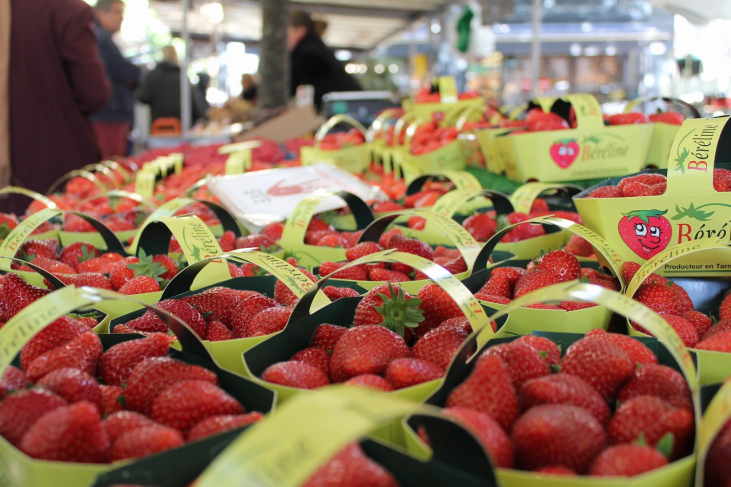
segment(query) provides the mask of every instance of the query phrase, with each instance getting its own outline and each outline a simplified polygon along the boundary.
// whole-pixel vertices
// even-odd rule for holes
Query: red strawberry
[[[527,344],[537,350],[548,366],[559,365],[561,358],[561,352],[559,347],[552,341],[544,337],[533,335],[524,335],[515,340],[515,342]]]
[[[498,276],[498,275],[506,277],[512,289],[521,277],[526,274],[526,270],[518,267],[513,267],[508,266],[504,267],[500,267],[494,268],[491,272],[491,277]]]
[[[97,364],[103,353],[101,342],[98,336],[93,333],[84,333],[65,344],[55,348],[34,359],[26,371],[26,376],[28,380],[35,383],[46,374],[54,370],[66,367],[77,368],[91,375],[95,374]]]
[[[117,290],[120,294],[129,295],[133,295],[157,292],[161,290],[159,283],[154,278],[147,276],[136,276],[126,282]]]
[[[562,361],[562,372],[580,377],[590,384],[607,400],[613,399],[621,386],[631,375],[634,369],[634,364],[622,349],[617,345],[608,341],[591,338],[585,338],[576,342],[569,347]]]
[[[99,387],[102,395],[102,407],[101,412],[103,416],[108,416],[116,412],[124,410],[124,394],[125,390],[120,386],[110,386],[101,384]]]
[[[392,384],[395,389],[400,389],[416,385],[433,380],[439,379],[444,376],[444,369],[429,361],[420,359],[410,358],[402,358],[391,361],[386,369],[384,376],[387,381]]]
[[[363,374],[350,378],[342,384],[370,388],[382,391],[389,392],[394,390],[393,386],[388,381],[382,377],[374,374]]]
[[[101,289],[114,290],[110,280],[100,273],[92,273],[85,273],[69,275],[65,274],[54,274],[58,279],[66,285],[73,285],[77,287],[81,287],[85,286],[99,288]],[[53,287],[48,281],[44,280],[44,284],[50,289],[54,289]]]
[[[330,233],[321,237],[316,243],[316,245],[321,247],[342,248],[347,248],[349,244],[347,240],[341,234],[337,233]]]
[[[321,276],[328,276],[332,278],[360,281],[368,280],[368,273],[365,267],[359,265],[340,271],[338,270],[347,263],[338,263],[326,261],[321,264],[319,271]]]
[[[718,433],[710,447],[705,462],[705,470],[704,474],[706,487],[721,486],[726,487],[731,479],[731,464],[728,460],[731,454],[731,422],[727,422]]]
[[[702,312],[696,311],[689,311],[683,317],[690,322],[694,327],[699,337],[703,336],[704,333],[711,327],[713,323],[710,317]]]
[[[540,270],[551,272],[557,277],[559,282],[564,282],[574,280],[580,278],[581,266],[576,256],[564,250],[556,250],[543,255],[538,262],[536,268]]]
[[[212,320],[208,322],[208,324],[205,339],[211,342],[231,340],[236,339],[236,337],[230,329],[225,325],[221,322],[217,320]]]
[[[568,312],[581,310],[598,306],[594,303],[583,302],[571,301],[563,301],[559,303],[559,308]]]
[[[348,329],[338,341],[333,350],[331,361],[331,375],[334,382],[343,382],[353,376],[370,373],[379,375],[384,373],[389,363],[393,360],[400,358],[405,358],[409,356],[409,350],[404,340],[401,336],[382,326],[374,325],[364,325]]]
[[[638,182],[629,182],[621,189],[623,197],[640,197],[655,196],[664,194],[666,189],[666,182],[659,183],[654,185],[649,185]]]
[[[644,173],[646,174],[641,174],[624,178],[619,182],[618,187],[621,193],[624,193],[623,189],[627,184],[635,182],[650,186],[668,181],[664,175],[660,174],[650,173]]]
[[[318,326],[310,342],[310,346],[324,349],[326,351],[331,352],[334,348],[336,343],[348,329],[345,327],[325,323]]]
[[[575,406],[550,404],[552,405],[539,405],[532,408],[517,420],[513,428],[511,436],[520,468],[532,470],[555,465],[565,466],[581,474],[588,471],[594,459],[606,446],[606,436],[602,426],[593,415],[586,410]]]
[[[330,374],[330,354],[324,349],[316,347],[309,347],[298,352],[293,355],[290,360],[303,362],[314,366],[321,370],[328,378]]]
[[[83,400],[89,401],[101,411],[102,405],[102,397],[100,388],[94,377],[78,369],[70,368],[61,368],[53,371],[47,374],[38,381],[37,385],[42,387],[56,394],[66,400],[69,404],[79,402]]]
[[[657,284],[649,284],[639,288],[635,294],[634,299],[658,313],[666,313],[681,316],[688,310],[683,309],[682,302],[679,300],[678,295],[672,288],[667,285]]]
[[[694,326],[687,320],[679,316],[668,314],[662,314],[662,318],[672,327],[681,339],[687,348],[693,348],[698,344],[699,338]]]
[[[418,306],[422,303],[419,299],[413,298],[400,287],[394,287],[390,284],[384,284],[376,287],[369,291],[362,299],[356,308],[353,324],[354,327],[369,325],[380,325],[394,331],[404,337],[405,330],[416,327],[423,319],[422,313]]]
[[[533,470],[534,473],[539,474],[550,475],[573,476],[578,475],[572,469],[562,466],[547,466],[549,467],[544,467]]]
[[[540,236],[545,235],[545,230],[541,225],[525,224],[517,227],[509,231],[501,240],[501,242],[517,242],[526,240]],[[522,213],[509,213],[506,217],[510,225],[525,221],[529,219],[529,215]]]
[[[181,381],[196,380],[204,380],[217,385],[217,378],[214,373],[200,366],[186,364],[168,357],[153,357],[144,360],[136,365],[129,377],[125,396],[128,409],[140,412],[149,415],[154,401],[158,394],[170,386]]]
[[[258,234],[254,234],[236,238],[235,243],[235,248],[239,249],[252,248],[265,252],[272,252],[280,249],[279,245],[274,240],[264,235]]]
[[[603,186],[595,189],[588,194],[585,198],[615,198],[622,197],[618,187],[609,185],[611,186]]]
[[[731,320],[721,320],[713,325],[703,334],[702,339],[706,340],[718,334],[731,330]]]
[[[166,334],[168,331],[167,325],[160,319],[158,315],[148,310],[141,316],[130,321],[125,324],[114,327],[113,333],[122,333],[122,330],[117,328],[125,327],[139,332],[160,333]]]
[[[261,379],[268,382],[285,386],[306,389],[314,389],[328,385],[330,382],[327,376],[321,369],[311,364],[300,361],[288,361],[276,363],[270,366],[262,372]]]
[[[511,299],[500,296],[482,293],[483,292],[475,293],[475,297],[479,300],[489,302],[487,303],[504,304],[502,305],[510,304]]]
[[[424,258],[433,261],[434,257],[434,252],[431,246],[426,243],[419,240],[405,237],[401,235],[394,234],[389,241],[388,248],[394,248],[399,251],[423,257]]]
[[[64,263],[74,268],[84,261],[94,257],[98,257],[100,253],[98,249],[90,243],[84,242],[76,242],[69,245],[62,250],[60,254],[60,260]]]
[[[49,290],[34,286],[28,283],[16,274],[8,273],[3,278],[3,287],[4,300],[6,308],[6,315],[8,319],[12,318],[23,309],[33,302],[52,292]]]
[[[95,405],[86,401],[82,401],[74,404],[56,409],[39,418],[27,432],[23,438],[20,447],[23,452],[33,458],[43,460],[91,463],[100,463],[105,461],[109,445],[109,441],[102,427],[99,413]]]
[[[476,411],[459,407],[445,408],[442,414],[462,425],[475,436],[480,443],[487,451],[494,465],[500,468],[512,469],[514,465],[514,454],[512,442],[498,423],[493,420],[489,415]]]
[[[242,300],[237,304],[233,314],[232,325],[232,331],[237,338],[242,338],[247,337],[247,328],[253,317],[263,310],[271,308],[279,307],[280,305],[277,301],[261,294],[259,294]]]
[[[21,349],[20,358],[20,362],[22,370],[27,370],[33,360],[47,352],[55,348],[65,344],[82,334],[92,332],[86,325],[74,319],[64,316],[55,321],[39,332]]]
[[[668,463],[667,459],[657,450],[648,446],[635,444],[623,444],[614,446],[608,448],[599,454],[592,465],[589,475],[594,476],[623,477],[633,477],[666,466]]]
[[[359,293],[355,290],[351,288],[343,287],[329,286],[325,286],[322,290],[327,297],[333,302],[337,300],[342,298],[353,297],[360,297]]]
[[[228,262],[227,265],[229,269],[229,272],[232,278],[244,277],[248,276],[250,277],[254,275],[253,272],[247,275],[247,271],[242,267],[237,266],[230,262]],[[253,267],[253,263],[251,266]]]
[[[242,414],[245,410],[238,401],[216,385],[204,380],[187,380],[175,383],[167,388],[157,396],[152,405],[151,414],[152,419],[164,425],[186,432],[202,420],[212,416],[226,414]]]
[[[22,244],[19,251],[21,258],[32,260],[37,257],[44,257],[48,259],[56,259],[58,256],[58,252],[60,245],[58,240],[54,239],[45,239],[43,240],[30,240]]]
[[[221,237],[217,239],[220,247],[223,252],[229,252],[235,249],[236,236],[233,231],[226,230]]]
[[[394,270],[385,269],[378,267],[370,267],[368,275],[370,281],[374,281],[391,282],[397,283],[398,282],[408,282],[412,279],[405,273]]]
[[[602,329],[593,329],[585,336],[614,343],[620,347],[635,365],[644,365],[657,364],[658,360],[654,353],[646,346],[638,340],[628,336],[615,333],[608,333]]]
[[[648,395],[659,397],[673,406],[693,410],[693,404],[690,390],[682,374],[667,366],[656,364],[651,364],[636,368],[632,376],[620,391],[617,399],[622,403],[637,396]]]
[[[365,241],[358,244],[351,248],[347,249],[345,253],[347,260],[351,262],[367,255],[379,252],[382,250],[381,246],[374,242]]]
[[[168,299],[158,303],[156,306],[170,313],[179,318],[184,322],[201,338],[206,336],[207,325],[202,315],[194,308],[190,304],[178,299]]]
[[[449,394],[446,403],[446,407],[462,407],[482,412],[488,414],[506,431],[510,431],[520,412],[518,397],[512,385],[506,366],[500,358],[495,356],[483,355],[477,361],[469,377]]]
[[[498,225],[497,220],[483,213],[477,213],[463,220],[462,226],[473,236],[471,237],[480,242],[485,242],[491,238],[495,234]]]
[[[494,355],[500,357],[503,361],[509,373],[512,385],[516,391],[520,391],[520,389],[524,383],[532,379],[548,375],[552,372],[536,349],[524,343],[510,342],[491,347],[483,354],[489,356]]]
[[[719,333],[714,334],[700,342],[698,344],[696,348],[703,350],[723,352],[731,352],[731,331],[724,331]],[[714,329],[712,328],[705,334],[708,335]]]
[[[38,256],[32,260],[32,263],[41,268],[51,273],[56,274],[72,275],[76,274],[76,270],[70,266],[54,259],[50,259],[40,256]]]
[[[274,300],[285,306],[293,306],[300,300],[282,281],[277,281],[275,285]],[[320,280],[310,272],[305,269],[298,269],[309,279],[310,283],[304,283],[311,287],[311,286]]]
[[[447,320],[437,327],[429,331],[417,341],[412,350],[411,357],[419,359],[427,360],[446,370],[455,355],[471,332],[471,327],[467,324],[457,324],[456,321],[466,322],[466,318],[457,318],[453,320]]]
[[[104,383],[108,385],[120,385],[125,384],[135,366],[146,358],[155,357],[163,357],[167,355],[169,341],[165,334],[158,333],[139,340],[131,340],[120,343],[111,347],[103,354],[99,366],[99,373]]]
[[[421,336],[430,330],[438,326],[443,322],[452,318],[464,316],[464,313],[459,306],[447,292],[443,288],[436,284],[428,284],[418,292],[417,297],[421,302],[418,307],[422,310],[424,319],[414,331],[416,335]]]
[[[102,425],[112,445],[122,435],[136,429],[143,427],[156,425],[157,423],[145,415],[132,411],[119,411],[109,415],[102,421]]]
[[[119,289],[128,281],[135,277],[135,269],[127,267],[130,265],[139,264],[141,260],[137,257],[126,257],[113,266],[110,271],[110,280],[115,289]]]
[[[332,458],[322,466],[303,483],[301,487],[323,487],[328,486],[351,487],[367,486],[372,487],[397,487],[398,484],[388,471],[367,457],[356,443],[352,443]]]
[[[23,437],[32,425],[42,416],[58,408],[66,406],[67,402],[61,397],[50,391],[38,388],[20,390],[8,396],[4,401],[0,402],[0,435],[13,445],[18,447]]]
[[[482,294],[503,297],[507,299],[511,299],[513,294],[509,279],[506,274],[497,274],[493,273],[483,287],[478,292]]]
[[[160,264],[164,269],[163,273],[158,276],[164,280],[171,280],[179,271],[178,265],[175,260],[171,257],[165,254],[156,255],[152,258],[152,262]]]
[[[560,373],[559,374],[549,375],[527,381],[521,388],[519,392],[521,407],[525,411],[539,404],[565,404],[580,407],[591,413],[602,425],[606,425],[611,417],[611,413],[604,398],[589,384],[579,377]]]
[[[284,229],[284,224],[280,222],[275,222],[267,225],[262,229],[261,234],[269,238],[274,241],[278,241],[281,237]]]
[[[109,274],[115,266],[116,262],[110,261],[106,258],[96,257],[82,262],[77,265],[76,268],[77,273],[92,273]]]
[[[669,433],[674,436],[672,459],[678,459],[692,451],[694,430],[694,418],[693,413],[685,409],[675,408],[658,397],[645,395],[635,397],[621,404],[607,427],[609,444],[632,443],[642,435],[648,445],[655,446],[662,437]]]
[[[571,234],[569,241],[563,249],[577,256],[588,257],[594,253],[594,249],[591,243],[582,237],[576,234]]]
[[[535,271],[527,273],[516,282],[513,298],[518,298],[533,291],[562,282],[559,277],[555,274],[551,272],[543,270],[535,270]]]
[[[622,264],[621,272],[625,283],[629,283],[639,269],[640,265],[634,262],[628,261]],[[654,273],[652,273],[643,281],[643,285],[654,284],[668,284],[667,279]]]
[[[121,435],[114,443],[109,452],[109,457],[110,461],[117,461],[148,456],[157,453],[179,447],[185,443],[183,435],[176,429],[160,425],[151,425],[134,429]]]
[[[0,402],[10,393],[22,388],[25,383],[25,376],[21,370],[11,365],[6,368],[6,369],[0,379]]]
[[[724,298],[719,308],[719,319],[724,320],[731,319],[731,292],[724,297]]]
[[[265,336],[283,330],[287,324],[292,311],[288,307],[274,307],[262,310],[254,316],[246,327],[246,336],[250,337]]]
[[[231,324],[236,307],[240,301],[240,297],[236,291],[225,287],[217,286],[191,296],[183,297],[181,300],[191,305],[201,314],[211,313],[215,314],[218,319],[225,324]]]
[[[244,427],[264,419],[264,414],[255,411],[248,414],[211,416],[195,425],[188,433],[188,441],[191,442],[195,441],[229,431]]]

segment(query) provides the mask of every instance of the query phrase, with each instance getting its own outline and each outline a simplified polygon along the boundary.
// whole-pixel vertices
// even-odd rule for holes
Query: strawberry
[[[49,259],[56,259],[58,256],[58,252],[60,245],[58,240],[54,239],[46,239],[42,240],[30,240],[22,244],[18,252],[21,259],[30,261],[33,260],[37,257],[43,257]]]
[[[374,242],[365,241],[367,242],[362,242],[346,250],[345,254],[348,261],[351,262],[367,255],[379,252],[382,250],[381,246]]]
[[[100,389],[102,397],[102,409],[99,411],[106,417],[116,412],[124,410],[124,394],[125,390],[120,386],[111,386],[100,384]]]
[[[395,270],[391,270],[378,267],[371,267],[368,272],[368,280],[372,281],[393,282],[408,282],[412,280],[407,274]]]
[[[365,387],[386,392],[390,392],[394,390],[393,386],[388,381],[382,377],[374,374],[362,374],[351,378],[344,382],[345,385]]]
[[[588,257],[594,253],[594,249],[591,243],[579,235],[575,234],[571,234],[569,241],[563,249],[577,256]]]
[[[282,281],[277,281],[275,285],[274,296],[274,300],[285,306],[293,306],[300,300]],[[320,280],[310,272],[305,269],[298,269],[307,277],[312,284],[316,283]],[[310,282],[305,284],[311,286]]]
[[[364,296],[356,308],[353,324],[354,327],[369,325],[380,325],[394,331],[404,337],[405,330],[414,328],[425,319],[420,308],[421,300],[417,298],[413,298],[400,287],[394,288],[390,283],[375,287]]]
[[[462,407],[485,413],[492,417],[505,431],[510,431],[520,412],[518,397],[512,385],[509,374],[504,362],[497,356],[483,355],[477,360],[469,377],[449,394],[445,405],[449,408],[454,407]]]
[[[281,307],[274,307],[262,310],[254,316],[246,327],[245,331],[247,337],[266,336],[280,331],[284,329],[288,321],[291,314],[291,308]]]
[[[648,395],[658,397],[674,406],[693,410],[693,404],[690,390],[682,374],[667,366],[656,364],[652,364],[636,368],[632,376],[620,391],[617,399],[621,402],[625,402],[637,396]]]
[[[724,298],[719,308],[719,319],[724,320],[731,319],[731,292],[724,297]]]
[[[338,263],[327,261],[321,264],[319,268],[319,272],[321,276],[328,276],[332,278],[360,281],[368,280],[368,273],[365,267],[358,265],[341,271],[337,271],[347,263]]]
[[[168,387],[157,396],[152,404],[151,415],[152,419],[164,425],[186,432],[199,422],[211,416],[226,414],[241,414],[245,410],[237,400],[217,386],[205,380],[183,380]]]
[[[236,337],[233,333],[228,327],[218,320],[210,320],[208,324],[207,330],[205,335],[205,339],[211,342],[231,340],[236,339]]]
[[[509,438],[499,424],[494,421],[489,415],[476,411],[460,407],[444,408],[442,414],[460,424],[473,434],[489,454],[493,464],[499,468],[513,469],[514,464],[514,457],[513,446]]]
[[[99,413],[96,407],[91,402],[82,401],[71,405],[58,408],[40,417],[27,432],[23,437],[20,448],[24,453],[33,458],[42,460],[93,463],[100,463],[105,461],[109,445],[109,441],[102,427]]]
[[[279,245],[274,240],[264,235],[254,234],[236,238],[235,243],[235,249],[241,249],[252,248],[264,252],[272,252],[280,249]]]
[[[232,325],[232,331],[237,338],[242,338],[247,337],[247,329],[254,316],[266,309],[278,307],[281,305],[278,302],[266,296],[260,294],[240,301],[236,306],[233,314]]]
[[[163,280],[171,280],[179,271],[178,265],[176,261],[171,257],[165,254],[155,255],[152,259],[152,264],[156,263],[161,265],[164,269],[163,273],[158,276]]]
[[[657,450],[646,445],[630,444],[622,444],[607,448],[598,455],[593,464],[589,472],[590,476],[625,477],[633,477],[666,466],[668,463],[667,459]]]
[[[0,402],[10,393],[22,388],[25,383],[25,375],[21,370],[11,365],[9,365],[5,370],[2,376],[0,376]]]
[[[181,300],[175,299],[168,299],[157,303],[156,306],[168,312],[179,318],[184,322],[201,338],[206,336],[207,325],[202,315],[194,308],[189,304]]]
[[[684,318],[670,314],[661,314],[662,318],[672,327],[681,339],[687,348],[693,348],[698,344],[699,338],[694,326],[689,321]]]
[[[593,415],[583,408],[562,404],[547,404],[533,407],[517,420],[511,434],[519,466],[524,469],[533,470],[548,466],[559,465],[565,466],[581,474],[588,471],[594,459],[606,446],[606,436],[602,426]]]
[[[506,274],[502,273],[495,274],[494,271],[485,284],[478,292],[482,294],[503,297],[507,299],[511,299],[513,294],[509,279]]]
[[[700,350],[704,350],[731,353],[731,331],[724,331],[719,333],[718,333],[711,336],[698,343],[697,348]],[[712,327],[709,332],[713,331]],[[709,336],[709,333],[705,334]]]
[[[113,462],[123,460],[148,456],[157,453],[179,447],[184,444],[184,437],[177,429],[155,424],[148,426],[144,426],[125,433],[117,438],[109,452],[109,460]]]
[[[98,288],[101,289],[114,290],[110,280],[102,274],[88,272],[90,273],[72,274],[74,275],[64,274],[54,274],[56,278],[57,278],[66,285],[73,285],[77,287],[81,287],[85,286]],[[44,284],[50,289],[54,289],[52,285],[46,280],[44,280]]]
[[[28,380],[35,383],[46,374],[57,369],[67,367],[80,369],[90,375],[95,374],[97,364],[103,353],[101,342],[98,336],[93,333],[85,333],[80,335],[63,345],[57,347],[39,356],[32,361],[25,372]]]
[[[630,443],[643,436],[648,445],[655,446],[663,436],[669,433],[674,436],[673,451],[670,457],[672,460],[680,458],[692,451],[694,431],[694,418],[693,413],[685,409],[679,409],[672,406],[658,397],[645,395],[632,398],[620,405],[607,427],[609,444]]]
[[[115,345],[109,348],[103,355],[99,364],[99,374],[106,385],[121,385],[126,383],[129,376],[132,371],[137,364],[150,357],[163,357],[167,355],[168,349],[168,337],[164,334],[158,333],[139,340],[129,340]]]
[[[341,234],[337,233],[331,233],[321,237],[315,245],[320,247],[343,248],[348,248],[348,242]]]
[[[244,268],[244,266],[240,267],[228,261],[227,265],[232,278],[245,277],[254,277],[253,269],[256,267],[252,264],[250,264],[251,267]]]
[[[392,384],[395,389],[400,389],[416,385],[444,377],[444,369],[429,361],[420,359],[410,358],[402,358],[391,361],[386,369],[384,376],[387,381]]]
[[[343,382],[353,376],[370,373],[382,375],[391,361],[400,358],[405,358],[409,356],[409,349],[404,340],[401,336],[382,326],[374,325],[363,325],[348,329],[338,341],[333,350],[331,361],[331,375],[334,382]]]
[[[319,368],[314,365],[300,361],[288,361],[276,363],[266,368],[261,375],[261,379],[268,382],[285,386],[306,389],[314,389],[328,385],[330,382],[326,374]]]
[[[532,379],[548,375],[552,372],[536,349],[524,343],[511,342],[494,346],[489,349],[483,354],[489,356],[497,356],[502,359],[510,376],[511,382],[515,390],[519,391],[523,384]]]
[[[167,325],[162,321],[158,315],[148,310],[141,316],[130,321],[125,324],[114,327],[113,333],[122,333],[123,331],[117,329],[123,326],[126,328],[132,329],[139,332],[160,333],[166,334],[168,331]]]
[[[634,364],[622,349],[617,345],[611,342],[592,338],[583,338],[570,346],[567,350],[561,364],[562,372],[580,377],[590,384],[607,400],[613,399],[621,386],[631,375],[634,369]]]
[[[40,388],[34,388],[19,391],[10,395],[0,403],[0,435],[15,447],[19,446],[23,437],[32,425],[42,416],[58,408],[66,406],[67,402],[62,398],[54,393]]]
[[[622,264],[621,272],[623,279],[625,283],[629,283],[639,269],[640,265],[634,262],[628,261]],[[666,284],[669,282],[665,278],[654,273],[653,273],[643,281],[643,285],[653,284]]]
[[[60,254],[60,261],[75,269],[80,263],[91,258],[100,256],[99,250],[91,244],[86,242],[76,242],[69,245],[62,250]]]
[[[483,213],[477,213],[468,217],[463,221],[462,225],[472,236],[476,240],[480,242],[485,242],[491,238],[495,234],[498,225],[497,220]]]
[[[135,273],[134,269],[128,267],[131,265],[139,264],[141,260],[137,257],[126,257],[114,265],[109,272],[111,282],[115,289],[119,289],[128,281],[135,277]]]
[[[281,222],[275,222],[267,225],[262,229],[261,234],[265,236],[274,241],[280,240],[284,229],[284,224]]]
[[[118,411],[109,415],[102,421],[102,425],[111,443],[114,444],[117,439],[124,434],[139,428],[149,426],[156,425],[157,423],[145,415],[132,411]]]
[[[110,271],[110,279],[114,287],[118,290],[128,281],[138,276],[146,276],[158,281],[162,280],[162,276],[167,270],[160,262],[153,262],[153,257],[146,255],[142,249],[138,249],[139,257],[127,257],[119,261]]]
[[[722,486],[726,487],[731,479],[731,464],[728,460],[731,456],[731,423],[727,421],[716,436],[708,451],[704,466],[705,470],[704,474],[706,487],[718,486]]]
[[[85,400],[94,404],[101,412],[102,404],[102,400],[101,391],[97,382],[92,376],[78,369],[70,368],[61,368],[48,373],[37,382],[37,385],[56,394],[64,399],[69,404]]]
[[[511,299],[500,296],[482,293],[483,292],[475,293],[475,297],[479,300],[484,301],[490,303],[501,304],[503,305],[510,304]]]
[[[184,297],[180,300],[192,305],[200,314],[213,313],[223,323],[227,325],[231,324],[235,309],[240,301],[240,297],[236,291],[225,287],[216,286],[191,296]]]
[[[416,335],[421,336],[450,318],[464,316],[463,311],[453,299],[443,288],[436,284],[428,284],[418,291],[417,298],[422,302],[417,306],[423,313],[423,320],[414,331]]]
[[[551,272],[557,277],[559,282],[566,282],[580,278],[581,267],[577,258],[572,254],[564,250],[557,250],[545,254],[539,260],[535,269]]]
[[[12,318],[23,309],[33,302],[52,292],[49,290],[34,286],[28,283],[16,274],[8,273],[3,277],[3,292],[6,309],[6,315],[8,319]]]
[[[455,355],[469,335],[470,331],[467,326],[454,324],[454,320],[448,320],[437,327],[429,331],[419,339],[413,347],[411,355],[413,358],[427,360],[446,370]],[[465,321],[467,320],[458,318],[456,320]]]
[[[390,239],[388,244],[388,248],[393,248],[401,252],[409,253],[415,255],[420,256],[428,260],[434,261],[434,252],[431,246],[417,239],[408,238],[398,234],[394,234]]]
[[[650,186],[661,183],[666,182],[667,178],[663,174],[647,173],[637,175],[628,177],[623,179],[619,182],[618,187],[620,193],[624,193],[624,188],[627,184],[634,183],[638,183]]]
[[[109,274],[114,267],[116,263],[100,257],[96,257],[83,261],[76,266],[76,270],[78,274],[89,273]]]
[[[18,221],[16,216],[12,214],[0,213],[0,239],[5,239],[18,224]]]
[[[721,320],[713,325],[703,334],[702,339],[706,340],[726,331],[731,331],[731,320]]]
[[[626,335],[622,335],[617,333],[609,333],[602,329],[593,329],[585,336],[610,342],[620,347],[635,365],[649,365],[658,363],[658,359],[652,351],[640,341]]]
[[[568,312],[581,310],[598,306],[594,303],[582,302],[574,301],[563,301],[559,303],[558,307],[563,310]]]
[[[606,425],[610,419],[611,413],[604,398],[589,384],[579,377],[560,373],[559,374],[549,375],[530,380],[524,383],[519,392],[520,405],[524,411],[540,404],[565,404],[583,408],[593,415],[602,425]]]
[[[713,174],[713,186],[715,191],[720,192],[727,192],[731,191],[731,171],[724,169],[714,169]]]
[[[150,415],[152,404],[158,394],[168,387],[181,381],[196,380],[204,380],[217,385],[217,378],[214,373],[200,366],[186,364],[168,357],[154,357],[145,359],[136,365],[129,376],[125,396],[128,409]]]
[[[527,344],[537,350],[547,365],[552,366],[559,365],[561,358],[561,352],[559,347],[552,341],[544,337],[533,335],[524,335],[515,340],[515,342]]]
[[[698,336],[702,337],[705,332],[712,326],[713,322],[709,316],[699,311],[688,311],[683,317],[692,324],[695,329]]]
[[[328,486],[351,487],[365,486],[374,487],[397,487],[398,483],[388,471],[367,457],[356,443],[352,443],[334,456],[314,473],[303,483],[301,487],[323,487]]]
[[[649,185],[634,181],[626,184],[621,190],[623,197],[640,197],[655,196],[664,194],[666,190],[666,182],[662,182],[654,185]]]
[[[634,295],[634,299],[660,314],[664,313],[682,316],[685,311],[677,293],[669,285],[655,284],[641,286]]]
[[[615,279],[613,280],[602,278],[588,278],[587,281],[590,284],[598,285],[600,286],[616,292],[621,292],[621,287],[619,281]]]
[[[533,470],[533,472],[537,474],[548,475],[574,476],[578,475],[572,469],[562,466],[551,465],[553,466],[544,467]]]
[[[517,242],[526,240],[540,236],[545,235],[545,229],[540,225],[528,224],[524,224],[510,230],[501,240],[501,242]],[[522,222],[529,219],[529,215],[522,213],[511,213],[506,216],[507,221],[510,225]]]
[[[330,374],[330,354],[322,348],[314,347],[309,347],[298,352],[293,355],[290,360],[303,362],[316,367],[322,371],[328,378]]]
[[[32,263],[41,268],[51,273],[56,274],[73,275],[77,273],[74,268],[66,264],[54,259],[49,259],[42,256],[38,256],[32,260]]]
[[[324,349],[325,351],[332,352],[337,342],[348,329],[345,327],[325,323],[318,326],[310,342],[310,346]]]
[[[518,298],[533,291],[562,282],[559,277],[554,273],[544,270],[538,270],[527,273],[516,282],[514,292],[514,298]]]
[[[154,278],[147,276],[136,276],[126,282],[117,290],[120,294],[129,295],[134,295],[157,292],[161,290],[159,283]]]
[[[233,231],[228,230],[223,233],[221,237],[217,239],[220,247],[223,252],[229,252],[235,250],[235,246],[236,236]]]
[[[92,332],[87,326],[74,319],[64,316],[44,328],[31,338],[21,350],[20,357],[20,362],[22,370],[27,370],[33,360],[47,352],[55,348],[65,344],[82,334]]]
[[[261,413],[256,411],[247,414],[231,415],[223,415],[211,416],[195,425],[188,433],[188,441],[191,442],[195,441],[229,431],[241,428],[262,420],[265,416]]]
[[[351,288],[346,287],[326,286],[322,290],[325,295],[333,302],[338,300],[342,298],[359,297],[359,293],[355,290]]]

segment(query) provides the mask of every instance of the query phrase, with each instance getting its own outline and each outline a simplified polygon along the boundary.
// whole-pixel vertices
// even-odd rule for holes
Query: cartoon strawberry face
[[[558,141],[551,146],[550,151],[551,158],[560,168],[565,169],[567,168],[575,161],[579,154],[580,148],[575,139],[567,139]]]
[[[641,258],[647,260],[665,249],[670,241],[672,234],[672,228],[670,223],[663,215],[668,211],[652,210],[636,210],[626,214],[619,222],[618,229],[620,236],[627,246]]]

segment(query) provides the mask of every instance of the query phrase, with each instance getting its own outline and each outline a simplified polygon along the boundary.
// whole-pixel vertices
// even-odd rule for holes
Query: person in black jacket
[[[288,47],[291,51],[290,55],[291,77],[291,94],[294,95],[298,86],[303,85],[314,85],[314,102],[319,112],[321,107],[323,95],[333,92],[352,91],[360,91],[362,88],[352,76],[345,72],[344,66],[336,59],[332,51],[328,49],[314,29],[313,22],[308,13],[294,10],[291,14],[290,24],[288,28]]]
[[[168,45],[162,48],[163,59],[146,77],[142,87],[137,96],[139,101],[150,106],[151,112],[151,121],[161,118],[171,117],[181,119],[181,84],[180,80],[181,70],[178,64],[177,54],[173,46]],[[194,122],[204,116],[201,100],[197,92],[191,86],[191,107],[192,121]]]

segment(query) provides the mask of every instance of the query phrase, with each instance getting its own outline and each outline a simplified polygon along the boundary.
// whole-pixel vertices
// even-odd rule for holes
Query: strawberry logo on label
[[[670,222],[663,216],[668,210],[636,210],[625,214],[619,223],[618,230],[621,238],[632,251],[645,260],[649,259],[665,249],[671,240],[672,230]]]
[[[550,152],[551,158],[560,168],[565,169],[567,168],[575,161],[579,154],[580,148],[575,139],[566,139],[555,142],[551,147]]]

